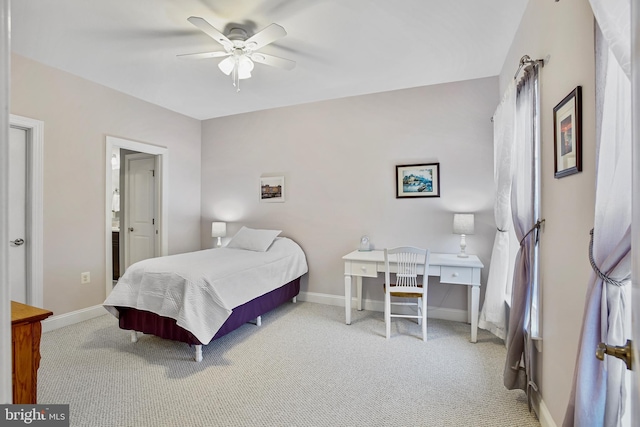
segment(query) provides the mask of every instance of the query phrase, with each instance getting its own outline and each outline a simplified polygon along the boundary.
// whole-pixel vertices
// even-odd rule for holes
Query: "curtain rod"
[[[540,65],[544,66],[544,60],[541,59],[533,60],[528,56],[530,55],[526,55],[522,56],[519,62],[519,66],[514,76],[514,81],[518,76],[521,70],[531,65],[535,66]]]
[[[529,66],[535,66],[540,65],[544,68],[544,60],[542,59],[532,60],[529,55],[523,55],[520,60],[519,62],[519,66],[514,76],[514,80],[516,80],[520,72],[523,68],[527,68]],[[494,120],[493,115],[490,119],[491,122],[495,121]]]

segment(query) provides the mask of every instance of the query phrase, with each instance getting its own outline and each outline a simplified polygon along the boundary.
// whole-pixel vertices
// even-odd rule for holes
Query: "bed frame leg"
[[[135,343],[138,342],[138,338],[137,333],[135,330],[131,330],[131,342]]]
[[[203,358],[202,353],[202,345],[195,345],[195,361],[197,362],[201,362]]]
[[[292,299],[293,304],[294,303],[297,303],[297,296],[294,296]]]
[[[257,326],[261,326],[261,316],[258,316],[256,319],[256,324]]]

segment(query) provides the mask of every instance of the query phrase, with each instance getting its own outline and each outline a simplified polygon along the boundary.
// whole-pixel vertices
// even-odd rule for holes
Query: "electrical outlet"
[[[90,283],[90,272],[85,272],[81,273],[81,284],[86,284]]]

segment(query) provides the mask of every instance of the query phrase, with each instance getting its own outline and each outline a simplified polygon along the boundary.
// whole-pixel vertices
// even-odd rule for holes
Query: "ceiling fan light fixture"
[[[251,77],[251,72],[254,67],[254,62],[246,56],[241,56],[238,60],[238,69],[239,79],[246,79]]]
[[[235,60],[230,56],[221,61],[218,65],[219,69],[226,75],[230,75],[233,70],[235,66]]]
[[[201,17],[190,16],[188,21],[223,46],[225,51],[218,51],[178,55],[181,58],[198,59],[228,56],[217,64],[219,68],[225,75],[230,75],[236,90],[240,90],[240,80],[251,78],[251,73],[254,68],[254,61],[266,65],[291,70],[296,66],[294,61],[265,54],[258,54],[254,51],[263,47],[287,35],[285,29],[277,24],[271,24],[257,33],[250,36],[244,28],[232,27],[226,36]]]
[[[238,79],[242,80],[243,79],[248,79],[252,77],[251,73],[247,71],[244,72],[240,71],[239,71],[238,75]]]

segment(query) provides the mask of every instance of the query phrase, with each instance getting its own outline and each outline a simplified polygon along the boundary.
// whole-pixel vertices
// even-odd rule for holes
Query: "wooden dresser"
[[[37,404],[37,373],[40,362],[41,321],[52,315],[51,311],[46,310],[11,301],[12,337],[12,364],[13,404]]]

